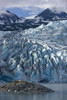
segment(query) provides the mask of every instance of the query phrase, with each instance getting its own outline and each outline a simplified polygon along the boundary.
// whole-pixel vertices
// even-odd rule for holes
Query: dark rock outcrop
[[[9,92],[11,91],[12,92],[23,93],[27,93],[31,92],[32,93],[36,93],[49,92],[55,92],[53,90],[49,89],[46,87],[38,84],[26,82],[24,81],[14,81],[16,82],[9,83],[1,87],[0,88],[1,90],[5,90]]]
[[[61,13],[54,12],[48,8],[46,9],[41,13],[37,16],[34,18],[37,18],[35,19],[40,18],[41,22],[44,21],[54,21],[67,20],[67,13],[65,12],[59,12]]]

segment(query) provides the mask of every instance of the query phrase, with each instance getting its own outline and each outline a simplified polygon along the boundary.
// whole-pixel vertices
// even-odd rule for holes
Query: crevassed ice
[[[0,40],[0,79],[4,79],[1,77],[7,76],[6,79],[7,81],[7,77],[11,78],[14,80],[20,80],[18,79],[32,81],[37,82],[43,80],[50,82],[67,82],[67,21],[60,21],[58,22],[51,22],[47,25],[42,25],[37,28],[33,29],[29,29],[25,30],[22,32],[6,32],[2,33]]]

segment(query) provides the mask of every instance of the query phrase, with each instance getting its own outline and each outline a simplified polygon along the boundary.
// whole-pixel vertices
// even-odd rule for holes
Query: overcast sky
[[[43,9],[50,7],[48,8],[56,7],[61,9],[59,10],[66,10],[67,12],[67,0],[0,0],[0,10],[2,8],[15,7],[23,7],[34,6],[42,8],[45,8]]]

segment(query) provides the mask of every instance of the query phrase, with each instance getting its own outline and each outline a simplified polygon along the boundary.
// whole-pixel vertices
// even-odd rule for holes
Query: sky
[[[67,12],[67,0],[0,0],[0,11],[4,9],[6,9],[13,13],[14,13],[19,16],[21,16],[27,18],[33,18],[37,15],[42,11],[46,9],[46,8],[50,8],[51,10],[55,10],[52,8],[56,8],[55,11],[59,13],[59,12],[63,11]]]
[[[43,9],[38,7],[34,7],[30,6],[31,7],[25,7],[21,8],[17,7],[7,8],[8,12],[9,10],[10,12],[15,14],[19,16],[20,17],[24,17],[28,19],[32,19],[33,18],[39,14],[43,11]]]
[[[56,7],[60,10],[64,10],[67,11],[67,0],[0,0],[0,9],[3,8],[16,7],[23,7],[34,6],[45,9],[45,8],[49,8]]]

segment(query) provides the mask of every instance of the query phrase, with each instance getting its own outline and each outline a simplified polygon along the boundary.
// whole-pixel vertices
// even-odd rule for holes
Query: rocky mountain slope
[[[21,21],[21,24],[24,20],[24,18],[21,18],[14,14],[9,12],[10,11],[4,10],[6,11],[0,11],[0,25],[2,23],[3,24],[10,25],[8,24],[15,23],[20,23]]]
[[[22,17],[22,18],[17,16],[17,15],[14,14],[8,11],[0,11],[0,31],[3,31],[1,30],[6,31],[12,31],[17,30],[19,30],[17,31],[31,28],[35,28],[42,24],[46,24],[45,25],[49,23],[51,21],[52,21],[67,20],[67,13],[64,12],[58,13],[53,12],[49,9],[47,9],[45,10],[33,19],[26,19]]]
[[[47,9],[46,9],[41,13],[37,16],[34,18],[39,19],[43,22],[46,21],[56,21],[63,20],[67,20],[67,13],[65,12],[59,12],[61,13],[51,11],[49,8]]]
[[[25,22],[25,18],[21,18],[16,15],[12,13],[9,13],[11,12],[4,10],[6,11],[0,11],[0,30],[8,30],[6,31],[11,30],[15,30],[16,29],[17,31],[19,25],[19,29],[20,28],[24,25],[21,25]]]

